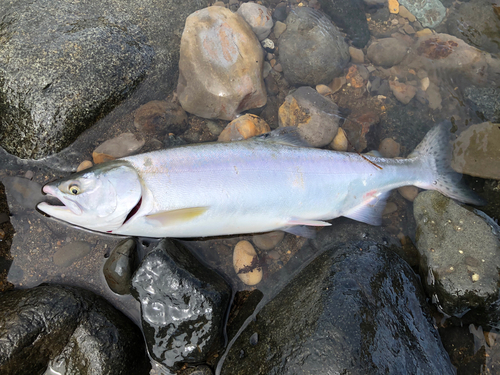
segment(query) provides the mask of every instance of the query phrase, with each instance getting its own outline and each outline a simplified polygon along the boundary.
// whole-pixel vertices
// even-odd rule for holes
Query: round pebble
[[[334,138],[331,144],[331,148],[334,150],[339,151],[347,151],[348,147],[348,141],[344,132],[343,129],[339,128],[337,134]]]
[[[316,86],[316,91],[322,95],[325,96],[333,93],[331,89],[327,86],[323,84],[320,84]]]
[[[406,199],[411,202],[413,202],[417,196],[419,192],[418,188],[414,186],[406,186],[398,188],[398,192]]]
[[[257,285],[262,279],[263,274],[262,269],[259,263],[259,259],[252,244],[247,241],[240,241],[235,246],[233,254],[233,267],[240,280],[247,285]]]
[[[391,138],[384,138],[386,139],[382,140],[379,146],[379,151],[380,153],[383,157],[392,158],[396,157],[400,155],[400,144],[395,141]]]
[[[93,166],[93,164],[92,162],[88,160],[83,160],[79,165],[77,169],[77,172],[79,172],[83,170],[87,169]]]
[[[394,202],[388,202],[386,205],[382,214],[384,216],[389,215],[397,211],[398,207]]]
[[[270,250],[279,244],[284,237],[284,231],[274,231],[267,233],[258,235],[254,235],[252,239],[253,243],[259,248],[263,250]]]
[[[220,134],[217,141],[223,142],[227,142],[231,141],[251,138],[251,137],[269,132],[271,130],[268,124],[262,119],[255,115],[251,114],[246,114],[239,117],[229,123],[226,127]]]

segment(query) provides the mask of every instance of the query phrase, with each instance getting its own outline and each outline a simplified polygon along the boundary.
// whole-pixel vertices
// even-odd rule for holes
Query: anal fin
[[[390,192],[381,193],[375,194],[368,200],[367,200],[361,205],[357,207],[342,216],[344,216],[354,220],[366,223],[372,225],[381,225],[382,221],[382,214],[386,205]]]
[[[177,224],[191,220],[199,216],[208,210],[209,207],[189,207],[191,208],[186,208],[161,212],[146,216],[147,220],[152,222],[156,225],[163,226],[168,226]]]

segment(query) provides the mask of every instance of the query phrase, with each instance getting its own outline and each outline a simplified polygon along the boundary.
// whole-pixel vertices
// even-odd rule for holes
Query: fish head
[[[41,189],[45,194],[57,198],[63,205],[54,205],[47,202],[42,202],[37,205],[38,209],[52,217],[86,228],[99,231],[109,232],[121,226],[137,209],[141,202],[142,192],[141,180],[132,165],[125,161],[117,160],[106,163],[100,164],[64,179],[47,184]]]

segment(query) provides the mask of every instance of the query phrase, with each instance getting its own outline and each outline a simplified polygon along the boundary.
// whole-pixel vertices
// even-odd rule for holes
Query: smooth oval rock
[[[97,147],[92,154],[95,165],[103,162],[130,155],[140,149],[144,145],[145,141],[137,139],[134,134],[130,133],[124,133],[112,139],[106,141]]]
[[[334,138],[330,146],[333,150],[338,151],[343,151],[341,152],[347,151],[348,147],[348,141],[346,137],[345,133],[342,128],[339,128],[337,134]]]
[[[75,241],[68,243],[61,248],[57,250],[53,256],[53,262],[58,266],[63,267],[67,267],[89,254],[91,250],[91,247],[89,243],[84,241]]]
[[[405,186],[398,188],[398,190],[399,194],[400,193],[402,197],[411,202],[413,202],[419,193],[419,189],[415,186]]]
[[[273,25],[272,14],[270,10],[264,6],[254,3],[242,3],[238,9],[237,13],[242,16],[245,20],[250,26],[260,41],[265,40],[271,32]]]
[[[367,56],[370,61],[375,65],[381,66],[387,68],[391,67],[398,64],[403,60],[407,53],[408,48],[406,44],[399,39],[395,38],[383,38],[371,43],[367,50]]]
[[[289,14],[286,21],[287,28],[279,39],[278,44],[280,56],[280,62],[283,68],[285,78],[290,84],[315,86],[322,83],[327,84],[342,73],[350,58],[348,47],[342,35],[335,25],[321,12],[305,7],[299,7]]]
[[[249,114],[245,114],[230,122],[226,127],[220,134],[217,141],[226,142],[245,139],[253,137],[257,135],[263,134],[271,131],[269,126],[264,120],[259,117],[255,115]]]
[[[496,124],[489,122],[478,124],[470,126],[459,135],[457,139],[453,142],[453,150],[452,167],[458,172],[489,179],[500,179],[500,124]]]
[[[136,242],[132,239],[127,239],[122,241],[115,247],[106,261],[103,268],[103,273],[106,281],[111,290],[115,293],[122,295],[130,294],[130,290],[132,274],[135,270],[137,256],[136,251]]]
[[[252,242],[259,248],[263,250],[270,250],[277,246],[283,239],[285,233],[282,231],[274,231],[272,232],[266,233],[252,236]]]
[[[204,118],[217,118],[227,120],[233,120],[240,112],[265,105],[267,100],[264,83],[262,78],[263,52],[258,40],[248,24],[238,15],[223,7],[209,7],[191,14],[186,20],[185,28],[181,40],[179,68],[179,79],[177,87],[177,93],[181,106],[188,112]]]
[[[247,285],[257,285],[262,279],[263,273],[260,265],[258,256],[254,248],[250,242],[246,241],[240,241],[235,246],[233,254],[233,266],[236,273],[240,280]]]
[[[337,105],[330,100],[324,97],[315,90],[305,85],[286,97],[284,103],[279,109],[279,127],[293,126],[297,128],[300,135],[309,145],[316,147],[322,147],[328,145],[333,139],[337,132],[339,119]]]
[[[401,145],[393,139],[391,138],[386,138],[381,141],[378,151],[382,154],[381,155],[384,157],[391,158],[398,157],[400,154]]]

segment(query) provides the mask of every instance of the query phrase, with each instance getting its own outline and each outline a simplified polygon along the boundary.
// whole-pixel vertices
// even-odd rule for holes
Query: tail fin
[[[450,168],[451,158],[451,147],[449,135],[451,126],[451,122],[446,122],[440,124],[429,131],[421,142],[416,148],[408,157],[411,158],[421,158],[424,168],[429,168],[432,172],[432,180],[430,184],[418,186],[422,188],[436,190],[449,197],[465,203],[477,205],[484,205],[487,203],[483,198],[479,196],[461,181],[461,175]]]

